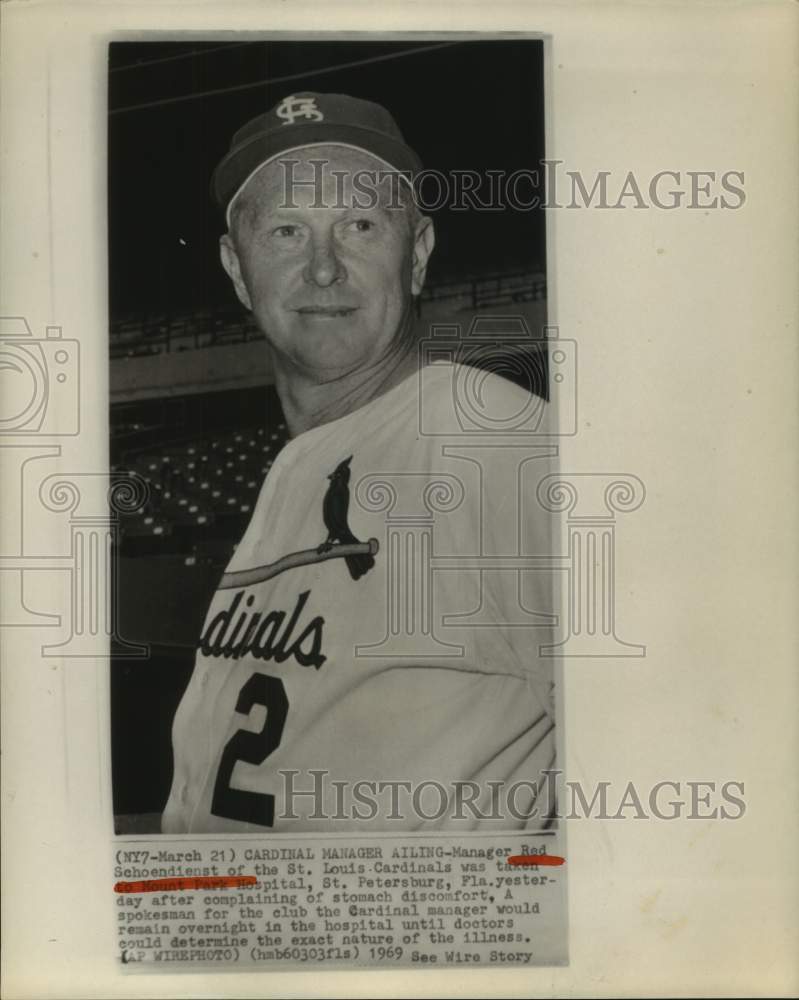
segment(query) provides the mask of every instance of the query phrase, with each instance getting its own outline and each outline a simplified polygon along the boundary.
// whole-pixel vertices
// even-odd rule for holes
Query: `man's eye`
[[[365,219],[359,219],[354,221],[353,225],[357,232],[369,232],[375,228],[375,224],[371,220]]]
[[[283,238],[296,236],[298,232],[298,226],[288,224],[277,227],[273,232],[273,235]]]

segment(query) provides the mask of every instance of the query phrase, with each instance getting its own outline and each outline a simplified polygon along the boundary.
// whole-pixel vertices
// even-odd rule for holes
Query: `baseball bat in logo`
[[[366,542],[361,542],[351,531],[348,522],[350,498],[349,488],[351,455],[339,463],[335,470],[327,477],[330,484],[323,500],[323,520],[327,534],[326,539],[316,548],[289,553],[271,564],[225,573],[220,581],[219,590],[248,586],[264,582],[290,569],[335,558],[343,558],[352,579],[357,581],[374,568],[376,555],[380,547],[377,539],[371,538]]]

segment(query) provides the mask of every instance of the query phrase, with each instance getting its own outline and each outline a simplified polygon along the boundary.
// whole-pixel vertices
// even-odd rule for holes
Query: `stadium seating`
[[[185,427],[171,427],[161,413],[162,424],[152,418],[147,424],[125,421],[115,428],[118,433],[112,436],[112,474],[137,474],[148,486],[147,500],[138,511],[125,515],[120,520],[122,552],[127,555],[185,554],[191,558],[199,549],[217,559],[227,558],[248,522],[264,478],[287,438],[286,426],[282,418],[256,425],[251,422],[227,428],[215,426],[195,430]]]

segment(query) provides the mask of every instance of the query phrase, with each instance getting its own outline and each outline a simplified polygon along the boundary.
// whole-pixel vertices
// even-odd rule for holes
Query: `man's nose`
[[[346,278],[347,273],[338,253],[332,235],[318,236],[312,243],[310,257],[305,270],[305,280],[322,287],[327,287]]]

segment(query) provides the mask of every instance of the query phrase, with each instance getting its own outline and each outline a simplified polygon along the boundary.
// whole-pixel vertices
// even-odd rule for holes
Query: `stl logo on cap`
[[[284,125],[293,124],[297,118],[304,118],[319,121],[324,120],[324,116],[318,108],[314,97],[292,96],[286,98],[276,109],[276,115],[283,120]]]

